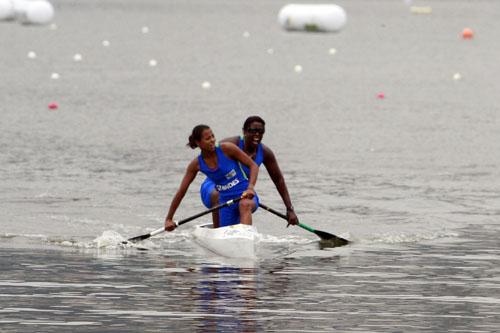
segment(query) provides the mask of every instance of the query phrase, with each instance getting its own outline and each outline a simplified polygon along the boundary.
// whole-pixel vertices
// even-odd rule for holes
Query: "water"
[[[163,252],[78,253],[58,250],[37,251],[31,250],[10,250],[1,260],[10,268],[2,277],[0,284],[2,301],[5,305],[2,311],[2,331],[26,331],[36,327],[36,332],[63,331],[127,332],[148,331],[211,331],[234,332],[284,331],[329,332],[334,330],[357,332],[390,331],[396,332],[407,331],[493,332],[498,329],[499,241],[481,230],[468,233],[467,238],[446,242],[416,243],[391,246],[369,247],[356,246],[329,251],[321,256],[312,253],[252,263],[229,264],[196,256],[188,256],[169,251]]]
[[[284,2],[254,1],[59,1],[55,2],[57,28],[21,26],[12,22],[1,22],[0,191],[0,264],[0,331],[5,332],[95,332],[180,331],[261,332],[268,331],[341,332],[495,332],[500,324],[499,238],[500,194],[500,137],[497,100],[500,49],[497,1],[434,1],[432,15],[412,15],[404,1],[338,1],[348,14],[348,25],[340,34],[285,33],[277,26],[276,15]],[[192,126],[207,122],[219,138],[238,134],[245,117],[258,113],[268,122],[264,141],[275,151],[301,222],[352,241],[348,247],[320,250],[315,235],[299,228],[285,228],[285,222],[263,210],[253,216],[262,237],[258,261],[232,261],[212,255],[192,243],[190,231],[202,218],[139,245],[149,250],[111,246],[98,247],[97,240],[133,237],[159,228],[188,161],[197,154],[184,146]],[[284,207],[264,168],[256,187],[263,203],[281,211]],[[198,176],[178,211],[178,219],[203,211],[196,191],[203,178]],[[463,41],[459,34],[467,25],[477,32],[473,40]],[[48,111],[47,104],[57,101],[59,110]],[[83,62],[72,61],[75,53],[83,54]],[[29,51],[36,51],[37,59],[26,57]],[[210,81],[211,89],[202,89],[203,81]],[[294,65],[301,65],[304,71],[295,74]],[[155,68],[148,65],[152,58],[159,63]],[[453,80],[454,73],[461,73],[462,80]],[[55,71],[61,79],[49,79]]]

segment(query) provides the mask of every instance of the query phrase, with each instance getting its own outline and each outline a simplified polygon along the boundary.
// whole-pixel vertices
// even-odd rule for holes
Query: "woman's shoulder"
[[[238,147],[235,144],[231,142],[220,142],[219,144],[220,150],[221,148],[224,152],[227,151],[231,151]]]
[[[221,142],[219,145],[220,151],[227,157],[231,159],[237,159],[239,155],[240,151],[242,153],[238,146],[230,142]]]
[[[260,143],[263,152],[264,160],[267,157],[274,157],[274,154],[272,150],[266,145],[262,143]]]

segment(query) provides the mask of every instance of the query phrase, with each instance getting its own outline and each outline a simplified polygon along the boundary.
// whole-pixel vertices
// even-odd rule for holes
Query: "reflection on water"
[[[251,311],[256,309],[257,299],[259,292],[259,285],[257,280],[259,276],[258,269],[253,268],[249,268],[206,266],[202,266],[200,270],[201,275],[197,287],[193,289],[193,300],[202,312],[209,314],[216,314],[221,316],[209,316],[202,319],[198,328],[200,332],[252,332],[263,331],[257,320],[248,316]]]

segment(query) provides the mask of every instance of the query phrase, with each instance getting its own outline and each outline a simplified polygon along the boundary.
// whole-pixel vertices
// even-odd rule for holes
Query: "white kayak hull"
[[[193,232],[194,241],[201,246],[221,256],[229,258],[255,258],[257,235],[257,231],[255,227],[250,225],[238,224],[214,229],[211,224],[202,225],[196,226]]]

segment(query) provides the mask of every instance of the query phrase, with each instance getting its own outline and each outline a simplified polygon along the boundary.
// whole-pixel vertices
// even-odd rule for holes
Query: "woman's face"
[[[204,130],[203,130],[200,141],[197,141],[197,145],[199,146],[201,150],[210,151],[215,151],[216,140],[214,135],[211,129],[209,128]]]
[[[254,144],[252,145],[257,145],[262,141],[264,133],[265,133],[265,127],[262,123],[255,121],[256,122],[252,122],[246,130],[244,130],[244,137],[245,141]]]

